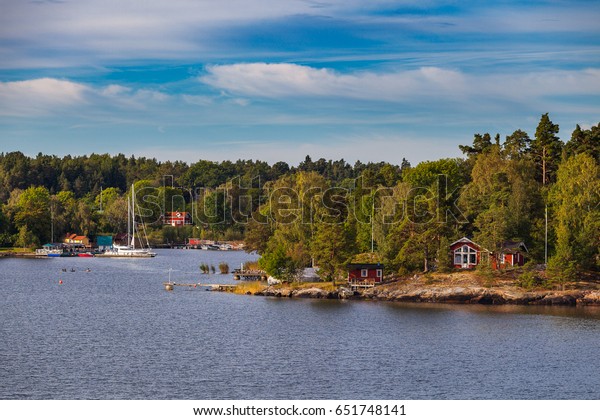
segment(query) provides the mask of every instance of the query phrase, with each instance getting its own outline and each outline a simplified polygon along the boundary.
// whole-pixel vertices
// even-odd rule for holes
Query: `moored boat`
[[[128,198],[128,218],[127,245],[121,245],[113,244],[112,248],[101,254],[95,255],[98,257],[115,257],[138,258],[144,258],[155,257],[156,253],[150,248],[145,231],[145,227],[142,220],[141,224],[144,235],[144,241],[142,241],[141,232],[137,227],[137,223],[135,219],[135,211],[136,207],[135,192],[134,186],[132,184],[131,194],[131,198]],[[137,234],[141,248],[136,248],[136,234]],[[145,241],[146,246],[143,245]]]

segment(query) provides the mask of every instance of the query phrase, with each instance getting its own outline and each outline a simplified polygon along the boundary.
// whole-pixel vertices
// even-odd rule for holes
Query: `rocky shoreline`
[[[344,286],[331,291],[316,287],[295,289],[286,287],[275,287],[271,286],[250,294],[261,296],[267,296],[285,298],[338,299],[398,302],[413,302],[436,303],[499,305],[564,305],[568,306],[583,305],[600,305],[600,290],[578,290],[556,291],[551,290],[535,291],[526,291],[515,288],[457,287],[426,287],[391,287],[381,286],[363,291],[352,291]]]

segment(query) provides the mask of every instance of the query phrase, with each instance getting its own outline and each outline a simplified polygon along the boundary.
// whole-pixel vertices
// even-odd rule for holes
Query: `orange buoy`
[[[59,284],[63,284],[63,281],[61,280],[59,280]]]

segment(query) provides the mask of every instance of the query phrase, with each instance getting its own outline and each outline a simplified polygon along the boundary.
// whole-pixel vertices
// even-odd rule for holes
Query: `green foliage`
[[[506,136],[506,139],[503,145],[503,151],[506,156],[510,159],[519,159],[524,157],[528,150],[531,140],[526,132],[521,130],[517,130],[510,135],[511,136]]]
[[[592,157],[586,154],[579,154],[568,159],[559,169],[556,183],[551,189],[549,198],[556,222],[556,254],[553,258],[555,265],[571,266],[576,270],[585,269],[599,269],[598,263],[600,255],[600,167]]]
[[[36,238],[35,243],[42,241],[47,242],[50,238],[51,229],[50,222],[50,195],[47,189],[43,187],[28,187],[18,198],[14,214],[14,222],[16,227],[20,229],[20,234],[24,227]]]
[[[595,159],[596,163],[600,165],[600,123],[595,126],[593,126],[588,130],[581,129],[581,128],[578,124],[572,134],[570,141],[565,146],[565,153],[567,157],[570,157],[579,154],[586,153]]]
[[[558,254],[549,259],[547,270],[547,276],[550,284],[555,284],[563,288],[566,283],[577,280],[578,268],[576,262],[568,258],[565,258],[565,255]]]
[[[26,224],[22,225],[17,236],[15,243],[16,247],[29,248],[34,248],[40,245],[40,241],[28,228]]]
[[[311,253],[318,268],[318,272],[323,280],[335,282],[336,278],[342,277],[345,271],[345,265],[351,256],[350,251],[350,239],[344,225],[341,221],[338,223],[327,224],[323,223],[317,225],[315,234],[311,244]]]
[[[260,268],[266,271],[272,277],[290,282],[292,282],[296,280],[298,273],[301,268],[299,261],[295,260],[286,250],[283,244],[279,244],[271,247],[259,260],[259,264]]]
[[[519,275],[518,279],[515,284],[520,287],[527,289],[533,289],[539,287],[546,287],[547,283],[544,278],[540,276],[535,272],[530,270],[526,270]]]
[[[470,158],[473,157],[477,157],[479,154],[484,153],[492,146],[491,137],[489,133],[485,133],[484,135],[478,134],[474,134],[473,144],[472,146],[462,145],[459,146],[459,149]]]

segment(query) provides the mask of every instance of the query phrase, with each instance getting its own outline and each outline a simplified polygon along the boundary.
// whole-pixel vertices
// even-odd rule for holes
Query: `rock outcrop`
[[[502,304],[527,305],[600,305],[600,291],[591,290],[551,291],[525,291],[514,287],[502,288],[491,288],[471,286],[436,286],[394,285],[394,287],[385,286],[359,291],[353,291],[345,287],[341,287],[334,291],[329,291],[316,287],[312,287],[304,289],[296,289],[284,287],[270,286],[256,293],[256,295],[293,298],[334,299],[347,299],[370,300],[404,302],[415,302],[498,305]]]

